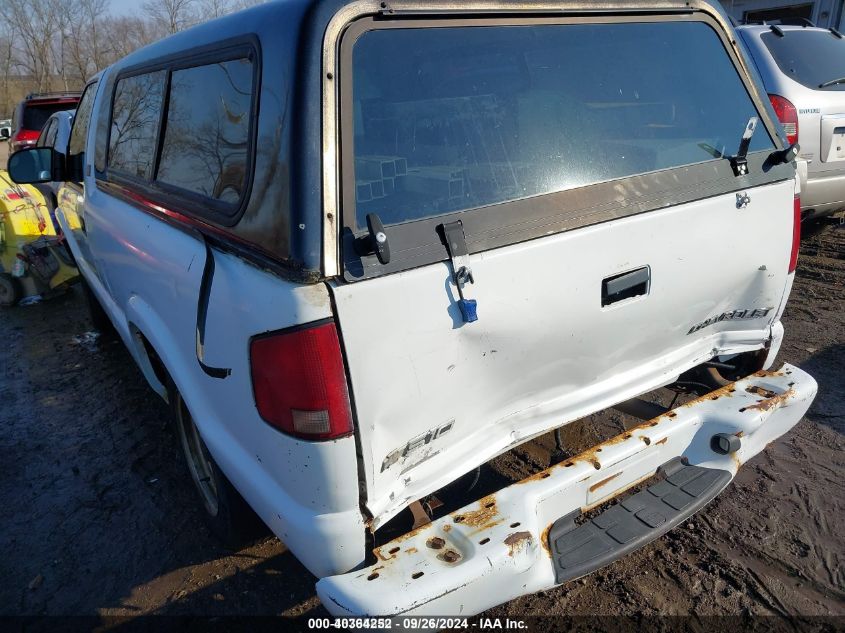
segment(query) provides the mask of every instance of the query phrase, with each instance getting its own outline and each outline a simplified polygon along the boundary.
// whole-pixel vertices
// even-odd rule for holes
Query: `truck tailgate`
[[[718,354],[761,348],[784,299],[792,238],[794,181],[787,180],[744,191],[751,199],[744,207],[735,192],[507,246],[470,256],[475,283],[466,287],[468,296],[478,301],[478,321],[462,322],[450,264],[443,262],[350,284],[335,283],[332,288],[348,366],[366,481],[367,506],[377,526],[407,505],[516,444],[573,420],[674,380],[680,373]]]

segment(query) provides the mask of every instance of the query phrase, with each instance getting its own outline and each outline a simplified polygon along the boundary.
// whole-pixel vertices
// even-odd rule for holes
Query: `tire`
[[[82,287],[85,297],[91,322],[95,330],[103,334],[114,334],[115,330],[110,318],[101,305],[99,301],[84,278],[80,277]]]
[[[186,462],[187,471],[200,498],[203,515],[210,530],[227,548],[238,549],[267,534],[267,529],[258,517],[222,472],[210,454],[198,431],[197,427],[179,392],[171,385],[169,395],[177,438]]]
[[[8,308],[16,305],[20,299],[22,294],[21,287],[19,281],[7,273],[0,273],[0,307]]]

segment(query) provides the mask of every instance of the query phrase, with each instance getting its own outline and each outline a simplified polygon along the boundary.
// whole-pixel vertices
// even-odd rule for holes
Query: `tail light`
[[[797,143],[799,130],[798,127],[798,114],[796,108],[790,101],[783,97],[775,94],[770,94],[769,98],[778,119],[781,123],[787,136],[787,140],[790,145]]]
[[[39,136],[39,132],[26,130],[20,130],[10,141],[11,151],[16,151],[34,146],[37,142]]]
[[[797,264],[800,243],[801,233],[801,212],[800,197],[795,195],[794,202],[793,234],[791,251],[788,272],[791,273],[795,271]]]
[[[353,428],[349,396],[338,334],[334,322],[324,322],[313,326],[281,332],[253,339],[250,344],[250,358],[254,396],[259,414],[272,426],[286,433],[306,440],[329,440],[351,435]]]

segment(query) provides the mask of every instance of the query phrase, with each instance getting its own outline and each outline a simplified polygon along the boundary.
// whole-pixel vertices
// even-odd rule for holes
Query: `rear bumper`
[[[818,388],[814,379],[798,368],[786,364],[776,372],[760,372],[715,391],[634,428],[566,462],[554,466],[377,548],[377,563],[364,569],[319,580],[316,590],[326,608],[334,615],[472,615],[516,597],[543,590],[590,572],[653,540],[700,508],[727,485],[741,465],[795,425],[809,408]],[[665,479],[595,517],[591,523],[602,525],[601,518],[639,512],[627,502],[652,495],[681,510],[668,508],[664,520],[655,520],[653,508],[634,526],[640,531],[629,539],[610,529],[595,538],[574,526],[573,518],[581,512],[602,504],[659,472]],[[738,451],[725,455],[715,452],[711,443],[717,433],[739,439]],[[685,504],[673,502],[671,485],[679,488],[692,479],[706,483],[693,493],[694,486],[687,486],[684,493],[695,499]],[[603,527],[614,525],[608,518]]]
[[[830,214],[845,209],[845,174],[823,177],[814,177],[813,174],[808,174],[806,182],[801,182],[801,197],[802,219],[810,219]]]

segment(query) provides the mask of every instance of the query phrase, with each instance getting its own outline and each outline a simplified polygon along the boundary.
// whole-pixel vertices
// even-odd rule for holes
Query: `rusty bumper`
[[[814,378],[794,366],[785,365],[776,371],[760,372],[712,392],[627,431],[570,460],[560,463],[375,549],[376,564],[350,573],[323,578],[317,584],[317,592],[326,608],[335,615],[472,615],[511,599],[557,585],[548,532],[557,519],[599,506],[655,475],[662,466],[679,458],[685,464],[727,472],[732,478],[740,466],[797,423],[809,407],[818,389]],[[714,436],[730,437],[733,452],[722,454]],[[666,530],[653,532],[655,539]]]

